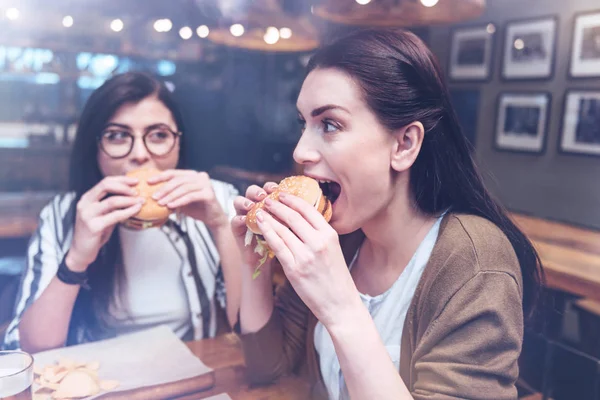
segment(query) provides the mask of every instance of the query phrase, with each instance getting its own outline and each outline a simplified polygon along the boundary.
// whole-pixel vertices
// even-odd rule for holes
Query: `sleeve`
[[[13,318],[9,325],[4,338],[3,348],[9,350],[20,348],[19,323],[24,313],[41,295],[57,272],[62,256],[56,235],[57,227],[55,208],[58,199],[55,199],[41,211],[38,226],[28,245],[26,260],[26,267],[21,279],[20,288],[17,296]]]
[[[226,288],[224,280],[222,268],[219,269],[215,278],[215,297],[217,302],[222,309],[226,311],[226,296],[227,298]]]
[[[506,272],[479,272],[459,289],[448,302],[439,315],[430,326],[417,346],[413,355],[414,384],[411,390],[414,400],[447,399],[517,399],[515,384],[518,377],[518,359],[521,349],[523,333],[523,315],[521,290],[515,278]]]
[[[258,332],[240,335],[250,381],[255,384],[265,384],[271,382],[279,377],[290,373],[295,370],[299,362],[305,353],[307,329],[309,310],[295,292],[290,283],[286,282],[277,292],[274,310],[268,322]]]
[[[234,206],[234,200],[238,195],[239,193],[233,185],[223,182],[215,180],[212,180],[212,185],[217,199],[230,221],[236,214]],[[215,297],[220,307],[226,310],[226,288],[224,280],[220,258],[210,231],[207,231],[211,238],[212,244],[212,250],[213,256],[217,262],[217,268],[215,278]],[[197,225],[200,222],[194,221]]]
[[[213,180],[213,190],[215,191],[215,195],[220,204],[230,220],[235,217],[236,213],[234,206],[234,200],[239,194],[238,190],[232,185],[227,183]]]

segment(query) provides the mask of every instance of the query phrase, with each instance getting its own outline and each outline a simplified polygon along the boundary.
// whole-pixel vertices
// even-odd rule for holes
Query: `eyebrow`
[[[144,128],[144,131],[148,131],[159,128],[166,128],[170,130],[175,131],[168,125],[164,123],[158,123],[150,125]],[[105,126],[105,129],[112,127],[120,128],[122,129],[129,130],[133,130],[130,126],[123,124],[111,122]]]
[[[345,108],[344,107],[331,104],[329,104],[317,108],[312,111],[311,114],[312,118],[317,117],[327,111],[332,110],[340,110],[350,114],[350,112]],[[298,112],[301,116],[301,113],[298,109]]]

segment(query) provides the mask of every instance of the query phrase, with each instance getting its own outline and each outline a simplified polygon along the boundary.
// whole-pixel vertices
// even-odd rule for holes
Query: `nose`
[[[141,137],[135,137],[134,144],[132,150],[129,156],[131,162],[139,166],[143,165],[148,162],[152,158],[148,151]]]
[[[315,164],[319,161],[321,157],[314,140],[311,136],[309,132],[303,133],[298,142],[293,153],[293,157],[296,163],[301,164],[299,165]]]

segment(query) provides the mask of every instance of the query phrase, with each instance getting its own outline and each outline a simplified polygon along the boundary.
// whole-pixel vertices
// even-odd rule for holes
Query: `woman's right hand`
[[[138,183],[138,179],[125,176],[110,176],[105,178],[82,196],[76,207],[76,218],[72,243],[66,259],[67,266],[74,271],[85,271],[90,264],[95,261],[100,250],[110,237],[115,226],[138,213],[144,203],[144,199],[137,197],[137,191],[132,187]]]
[[[278,185],[273,182],[267,182],[262,188],[256,185],[248,187],[245,197],[239,196],[233,201],[237,216],[233,218],[231,223],[233,233],[244,260],[245,265],[253,271],[257,266],[262,257],[254,251],[256,243],[254,239],[250,246],[245,246],[245,239],[247,230],[246,221],[246,215],[256,202],[260,202],[269,194],[273,192]],[[262,268],[268,267],[272,260],[268,260]]]

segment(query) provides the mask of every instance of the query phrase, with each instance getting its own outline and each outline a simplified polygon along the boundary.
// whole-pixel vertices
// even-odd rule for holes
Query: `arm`
[[[226,308],[226,312],[229,324],[233,326],[237,323],[238,315],[240,309],[241,287],[240,267],[241,263],[241,256],[232,233],[228,219],[224,217],[224,223],[213,227],[209,227],[216,247],[220,257],[224,283],[225,283],[225,291],[227,295]]]
[[[349,303],[354,303],[353,307],[348,307],[348,314],[339,316],[338,323],[333,323],[326,327],[333,342],[343,375],[352,399],[381,399],[412,400],[413,398],[392,362],[373,321],[368,311],[363,305],[358,295],[353,299],[348,299]]]
[[[31,353],[64,346],[67,338],[73,307],[80,289],[78,285],[66,285],[55,276],[62,256],[55,253],[60,247],[55,236],[55,225],[63,222],[54,220],[51,204],[42,214],[40,226],[30,245],[27,275],[22,284],[30,286],[23,293],[29,292],[28,298],[19,299],[16,321],[21,317],[20,321],[14,324],[10,329],[18,329],[17,337],[23,349]],[[116,224],[125,220],[136,214],[141,207],[142,201],[134,197],[135,193],[131,188],[138,180],[125,177],[108,177],[82,196],[76,207],[76,215],[71,246],[65,258],[66,267],[73,271],[80,272],[86,271],[89,265],[95,260],[100,249],[108,240]],[[105,198],[109,192],[116,195]]]
[[[53,208],[58,206],[56,198],[42,210],[37,228],[28,246],[25,271],[21,281],[20,296],[16,301],[15,316],[8,329],[5,341],[5,346],[10,349],[21,348],[29,352],[34,352],[44,349],[63,345],[66,338],[66,332],[70,319],[70,313],[79,289],[71,286],[64,291],[60,290],[62,286],[67,286],[58,281],[55,277],[62,255],[57,253],[58,246],[54,232],[54,224],[58,223],[54,220]],[[42,334],[43,330],[51,325],[55,329],[47,329],[47,335]],[[57,306],[53,307],[55,301]]]
[[[240,337],[245,357],[249,378],[252,383],[268,383],[280,376],[291,371],[300,359],[305,348],[306,332],[309,311],[288,282],[278,290],[275,302],[273,296],[272,265],[273,261],[269,261],[261,267],[261,274],[255,279],[251,278],[260,258],[253,250],[253,246],[245,246],[246,225],[245,216],[249,209],[253,206],[253,202],[259,201],[277,186],[268,182],[263,189],[254,185],[248,188],[246,197],[236,197],[234,204],[237,215],[231,222],[232,230],[243,258],[243,265],[241,269],[242,291],[240,317],[241,333]]]
[[[242,332],[241,339],[250,381],[254,383],[269,383],[281,376],[292,372],[306,351],[306,336],[309,310],[287,281],[278,291],[274,303],[271,288],[271,280],[265,268],[256,280],[252,281],[252,267],[244,278],[244,285],[241,321],[242,325]],[[260,288],[264,284],[265,290],[260,293]],[[259,296],[253,301],[253,295]],[[260,279],[267,281],[261,284]],[[266,290],[267,283],[270,287]],[[247,300],[253,302],[247,304]]]

